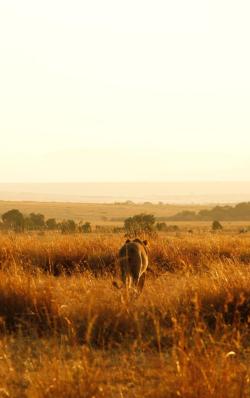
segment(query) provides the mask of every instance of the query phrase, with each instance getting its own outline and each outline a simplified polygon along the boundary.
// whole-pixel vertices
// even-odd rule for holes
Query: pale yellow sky
[[[140,180],[144,181],[185,180],[249,180],[250,162],[249,150],[250,144],[250,56],[249,49],[250,27],[250,0],[126,0],[61,1],[57,0],[0,0],[0,129],[2,153],[0,159],[0,182],[43,181],[116,181]]]

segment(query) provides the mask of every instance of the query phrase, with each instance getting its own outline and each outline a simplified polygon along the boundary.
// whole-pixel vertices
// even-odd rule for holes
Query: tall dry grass
[[[85,235],[81,234],[65,235],[54,233],[48,233],[43,235],[17,234],[0,234],[0,265],[3,269],[16,262],[32,272],[39,270],[50,272],[57,275],[64,272],[72,273],[78,270],[88,271],[97,276],[116,272],[116,256],[121,245],[124,241],[124,237],[118,234],[112,235],[101,235],[95,234]],[[250,235],[225,235],[205,233],[191,236],[185,235],[179,237],[160,235],[149,240],[150,267],[157,273],[168,271],[191,270],[203,271],[210,268],[211,263],[230,260],[250,265]]]
[[[209,235],[178,238],[160,237],[150,242],[150,259],[152,271],[148,274],[143,294],[135,300],[130,293],[115,290],[111,284],[116,270],[115,262],[118,249],[123,240],[121,236],[99,236],[95,237],[69,236],[59,236],[55,235],[41,236],[0,236],[0,397],[82,397],[86,398],[103,397],[197,397],[248,397],[250,392],[249,385],[249,353],[250,277],[248,259],[250,237],[213,236]],[[63,267],[76,263],[72,276],[62,275],[55,277],[49,272],[59,259]],[[85,262],[84,272],[79,272],[82,258]]]

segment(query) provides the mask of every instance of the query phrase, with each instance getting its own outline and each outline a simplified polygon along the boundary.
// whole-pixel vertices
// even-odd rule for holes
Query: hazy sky
[[[250,4],[249,0],[64,0],[0,0],[0,131],[1,139],[0,182],[42,181],[189,180],[250,180],[250,54],[249,50],[250,28]]]

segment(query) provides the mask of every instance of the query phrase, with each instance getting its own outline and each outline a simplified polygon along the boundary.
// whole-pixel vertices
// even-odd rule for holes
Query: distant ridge
[[[158,203],[159,202],[177,204],[185,204],[236,203],[246,201],[250,201],[250,182],[147,182],[108,182],[106,183],[7,183],[0,183],[0,200],[19,201],[31,201],[95,203],[108,203],[121,202],[129,200],[137,203],[146,202]]]

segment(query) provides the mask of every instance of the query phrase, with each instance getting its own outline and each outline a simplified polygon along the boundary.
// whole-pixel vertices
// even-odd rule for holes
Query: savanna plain
[[[0,397],[49,398],[65,397],[76,398],[123,397],[169,398],[249,397],[250,393],[250,237],[249,233],[239,234],[236,229],[214,233],[203,229],[192,232],[160,233],[148,237],[150,264],[144,288],[140,296],[136,297],[125,289],[117,290],[112,284],[112,280],[119,280],[119,267],[116,255],[124,241],[124,234],[61,234],[57,232],[33,233],[1,233],[0,238]]]

